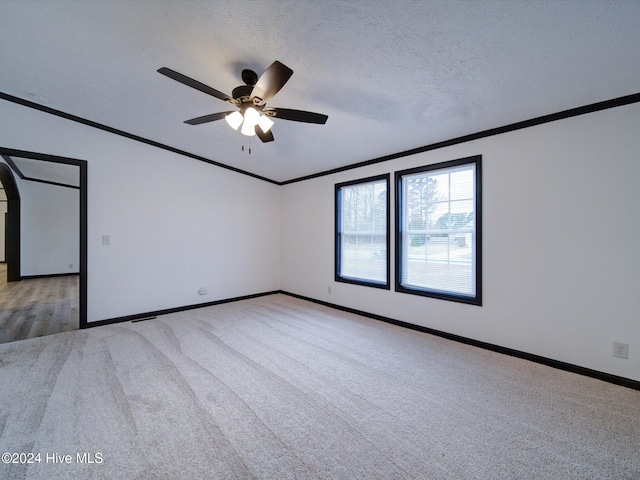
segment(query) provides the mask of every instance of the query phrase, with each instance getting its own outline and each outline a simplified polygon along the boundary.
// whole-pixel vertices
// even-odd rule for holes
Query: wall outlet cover
[[[628,359],[628,351],[629,345],[625,343],[617,342],[613,341],[613,356],[619,358]]]

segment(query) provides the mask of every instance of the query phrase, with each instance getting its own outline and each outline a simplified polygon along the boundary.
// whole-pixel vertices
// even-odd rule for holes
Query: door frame
[[[5,148],[0,146],[0,155],[5,156],[31,159],[77,166],[79,170],[79,217],[80,224],[79,233],[80,237],[79,242],[80,246],[79,259],[79,329],[87,328],[87,243],[87,161],[65,157],[20,150]],[[12,270],[13,278],[17,277],[15,281],[20,280],[20,210],[19,191],[11,170],[7,165],[0,164],[0,177],[7,193],[8,212],[12,208],[12,220],[16,224],[6,225],[13,242],[14,240],[12,255],[17,255],[13,259],[13,266],[17,265],[17,272]],[[15,200],[9,201],[9,188],[15,188],[11,193]],[[9,273],[9,251],[7,251],[7,269]],[[12,187],[8,186],[12,183]]]

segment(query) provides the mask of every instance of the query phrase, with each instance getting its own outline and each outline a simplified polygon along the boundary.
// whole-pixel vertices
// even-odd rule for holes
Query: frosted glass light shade
[[[255,109],[251,107],[249,107],[245,110],[244,117],[244,123],[254,127],[257,125],[260,118],[260,113]]]
[[[236,111],[226,116],[225,119],[230,126],[234,129],[237,130],[243,122],[243,118],[242,114],[238,111]]]
[[[252,125],[248,123],[245,118],[245,120],[242,126],[241,131],[242,134],[248,136],[254,136],[255,134],[255,125]]]
[[[270,118],[265,115],[260,116],[260,117],[258,121],[258,125],[262,130],[265,133],[267,133],[273,125],[275,123]]]

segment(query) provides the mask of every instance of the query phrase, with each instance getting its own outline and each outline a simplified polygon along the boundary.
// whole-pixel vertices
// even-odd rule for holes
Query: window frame
[[[482,302],[482,155],[477,155],[403,170],[395,172],[395,284],[395,292],[404,293],[452,301],[481,306]],[[447,169],[475,164],[474,193],[475,258],[472,263],[475,267],[475,292],[474,296],[418,287],[407,287],[402,284],[402,255],[404,239],[403,226],[404,217],[403,208],[403,177],[410,175]]]
[[[334,278],[336,282],[346,283],[390,290],[391,284],[391,266],[390,262],[391,256],[390,246],[391,228],[391,175],[389,173],[368,177],[344,182],[336,183],[334,199],[335,203],[335,223]],[[342,276],[340,272],[341,262],[342,228],[341,209],[341,189],[345,187],[350,187],[362,184],[375,182],[381,180],[386,182],[386,187],[387,191],[385,204],[386,214],[386,227],[385,231],[386,241],[386,280],[382,282],[353,277]]]

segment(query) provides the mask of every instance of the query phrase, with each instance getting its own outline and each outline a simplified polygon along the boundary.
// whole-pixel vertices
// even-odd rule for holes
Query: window
[[[353,283],[388,289],[390,284],[389,261],[389,191],[390,174],[342,183],[335,185],[336,205],[336,250],[335,281]]]
[[[421,295],[481,305],[481,155],[454,161],[396,172],[396,291]]]

